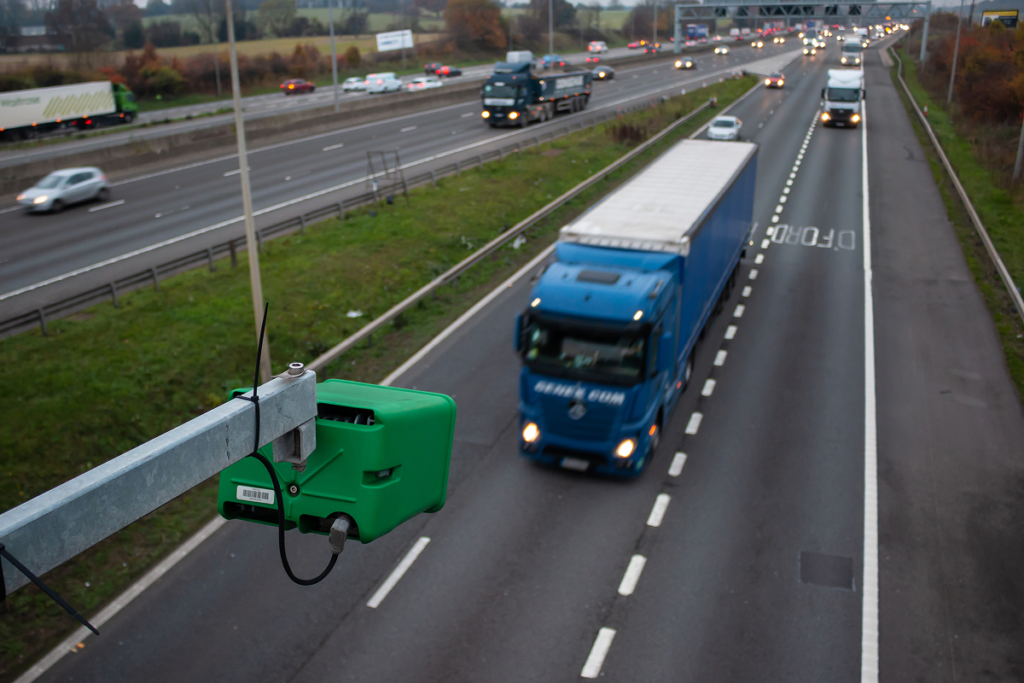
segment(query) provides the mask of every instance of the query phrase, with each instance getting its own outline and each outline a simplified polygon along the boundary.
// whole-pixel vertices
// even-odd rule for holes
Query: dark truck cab
[[[533,74],[530,62],[514,63],[499,63],[495,65],[494,73],[486,79],[481,92],[483,120],[492,127],[503,126],[525,126],[534,121],[547,121],[559,112],[576,112],[585,109],[589,101],[593,77],[589,71],[582,71],[540,76]]]

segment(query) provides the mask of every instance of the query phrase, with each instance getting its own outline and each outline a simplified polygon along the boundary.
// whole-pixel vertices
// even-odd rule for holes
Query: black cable
[[[275,493],[277,505],[278,519],[279,551],[283,567],[287,575],[294,583],[304,586],[308,586],[316,584],[323,580],[331,572],[337,561],[338,555],[333,553],[327,566],[321,574],[311,579],[302,579],[295,576],[288,561],[285,543],[285,512],[282,492],[275,468],[262,454],[258,453],[260,429],[260,409],[258,397],[258,388],[260,376],[260,364],[268,312],[269,302],[265,306],[258,344],[256,366],[252,393],[252,397],[240,396],[236,397],[252,402],[255,408],[255,424],[254,451],[248,457],[256,458],[263,464],[270,476]]]
[[[72,607],[37,577],[26,567],[5,549],[4,545],[0,543],[0,556],[5,558],[67,612],[96,635],[100,635],[98,630],[94,627]],[[2,594],[0,602],[6,599],[6,590],[3,576],[2,563],[0,563],[0,590]]]

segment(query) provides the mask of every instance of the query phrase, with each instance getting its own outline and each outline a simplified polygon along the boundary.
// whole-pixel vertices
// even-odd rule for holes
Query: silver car
[[[95,199],[106,202],[110,196],[110,188],[105,175],[98,167],[84,167],[59,170],[49,174],[29,189],[17,196],[17,202],[28,210],[42,212],[46,211],[59,212],[69,205]]]
[[[711,140],[739,140],[742,122],[739,118],[732,116],[719,116],[713,120],[707,130],[707,137]]]

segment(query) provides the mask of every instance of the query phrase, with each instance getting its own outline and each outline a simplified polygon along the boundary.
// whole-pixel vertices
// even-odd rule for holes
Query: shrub
[[[353,45],[347,49],[344,55],[349,68],[358,68],[361,62],[361,55],[358,47]]]

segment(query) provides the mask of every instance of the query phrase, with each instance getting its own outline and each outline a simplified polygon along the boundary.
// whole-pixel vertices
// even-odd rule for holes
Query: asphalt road
[[[0,233],[0,319],[17,314],[243,234],[237,156],[230,155],[115,181],[111,203],[78,205],[56,215],[28,214],[15,207],[1,209],[5,227]],[[479,104],[470,102],[251,150],[249,159],[257,228],[366,192],[367,151],[398,148],[409,175],[474,157],[482,152],[565,125],[574,115],[563,115],[546,124],[534,124],[524,131],[490,128],[479,121]],[[619,70],[616,80],[596,84],[589,109],[574,116],[580,119],[608,107],[619,107],[656,94],[674,93],[681,84],[691,88],[750,63],[772,58],[787,59],[793,47],[753,51],[747,46],[726,56],[702,55],[695,70],[681,72],[664,63]],[[40,288],[34,285],[220,223],[222,228]]]

